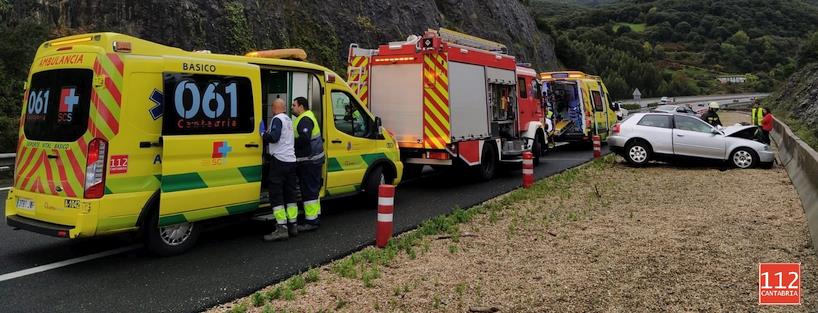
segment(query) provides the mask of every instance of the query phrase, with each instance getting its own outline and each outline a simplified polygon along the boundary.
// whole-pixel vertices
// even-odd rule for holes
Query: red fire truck
[[[547,143],[543,123],[541,88],[535,71],[527,66],[517,64],[515,57],[506,54],[506,47],[501,44],[445,29],[426,31],[422,37],[412,36],[405,41],[385,43],[376,49],[363,49],[354,44],[349,47],[348,82],[374,114],[382,118],[383,126],[394,135],[401,149],[401,156],[406,166],[405,173],[417,172],[423,165],[442,166],[456,165],[466,167],[480,179],[487,180],[493,178],[499,162],[520,162],[523,151],[532,151],[536,165]]]

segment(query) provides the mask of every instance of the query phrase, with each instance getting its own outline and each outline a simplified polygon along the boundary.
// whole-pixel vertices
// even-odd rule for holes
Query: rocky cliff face
[[[117,0],[75,0],[67,1],[45,0],[0,0],[0,4],[6,2],[6,10],[0,10],[0,23],[12,23],[31,20],[45,24],[53,31],[53,37],[81,32],[108,31],[120,32],[188,50],[203,49],[224,53],[243,53],[251,50],[290,47],[303,47],[310,56],[310,60],[344,72],[348,44],[355,42],[364,47],[371,47],[384,42],[402,40],[412,34],[420,34],[428,28],[447,27],[503,43],[522,61],[533,63],[540,71],[557,67],[552,39],[539,31],[525,6],[518,1],[494,0],[421,0],[417,1],[367,0],[329,1],[323,0],[239,0],[219,1],[215,0],[145,1]]]
[[[814,147],[818,148],[818,63],[814,63],[806,66],[790,77],[784,85],[767,99],[767,103],[772,106],[774,115],[785,118],[790,125],[798,134],[803,139],[809,143]]]

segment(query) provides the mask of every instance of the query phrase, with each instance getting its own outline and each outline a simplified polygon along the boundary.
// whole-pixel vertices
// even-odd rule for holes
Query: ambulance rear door
[[[258,131],[258,127],[261,116],[259,76],[260,71],[257,65],[186,58],[166,57],[163,75],[164,111],[162,134],[163,158],[159,225],[167,225],[253,211],[258,208],[261,173],[262,143]]]

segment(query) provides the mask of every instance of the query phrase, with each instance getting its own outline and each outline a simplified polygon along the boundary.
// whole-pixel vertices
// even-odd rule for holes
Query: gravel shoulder
[[[784,170],[777,166],[770,170],[720,170],[715,166],[653,164],[645,168],[630,168],[612,155],[601,160],[538,182],[533,189],[515,191],[477,207],[426,223],[417,231],[404,234],[387,250],[368,248],[353,255],[265,289],[245,298],[213,308],[207,312],[245,311],[256,312],[462,312],[467,311],[536,312],[671,312],[704,311],[815,312],[818,308],[818,280],[815,276],[818,260],[810,242],[802,205]],[[758,262],[802,262],[802,306],[777,307],[757,306]]]

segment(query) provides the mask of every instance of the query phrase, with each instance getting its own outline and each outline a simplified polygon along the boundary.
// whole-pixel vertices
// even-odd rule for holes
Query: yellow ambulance
[[[275,51],[253,52],[240,56],[185,51],[116,33],[96,33],[61,38],[43,43],[38,50],[27,82],[21,117],[14,183],[6,201],[6,223],[13,227],[64,238],[86,237],[130,231],[141,231],[150,249],[161,255],[181,253],[193,245],[202,227],[199,222],[229,215],[258,214],[269,209],[262,185],[264,147],[260,136],[261,122],[271,119],[271,103],[278,97],[289,103],[296,97],[306,97],[319,122],[327,151],[322,197],[358,194],[376,195],[380,182],[399,184],[403,167],[396,143],[336,73],[315,64],[279,58]]]
[[[600,135],[602,142],[609,136],[609,131],[617,122],[616,111],[612,99],[609,95],[607,89],[599,76],[590,75],[577,71],[541,72],[539,78],[542,83],[544,96],[548,108],[551,113],[552,124],[554,128],[551,135],[555,141],[566,142],[590,142],[593,135]]]

